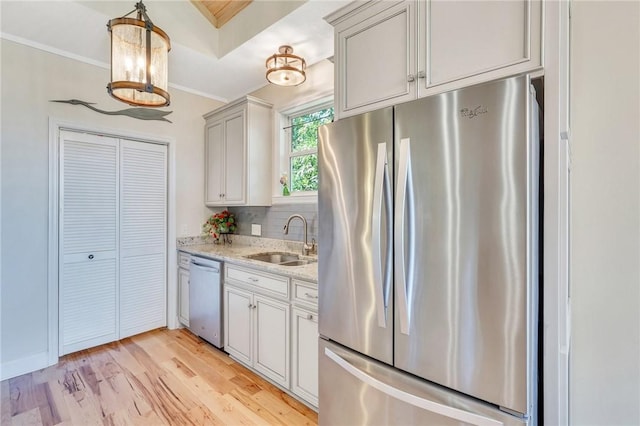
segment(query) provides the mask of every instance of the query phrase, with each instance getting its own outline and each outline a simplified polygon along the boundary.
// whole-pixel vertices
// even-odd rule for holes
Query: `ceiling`
[[[255,0],[219,28],[215,28],[190,0],[145,0],[147,12],[153,22],[170,36],[172,49],[169,54],[169,88],[176,88],[226,102],[238,98],[267,84],[265,77],[265,60],[284,44],[293,46],[296,54],[303,56],[309,66],[333,55],[333,29],[322,17],[351,2],[347,0],[310,0],[306,1],[284,0]],[[109,67],[110,44],[106,24],[109,19],[124,16],[135,8],[135,0],[87,1],[58,0],[54,1],[22,1],[0,0],[0,37],[83,61],[105,68]]]
[[[250,4],[252,0],[191,0],[195,7],[213,24],[215,28],[220,28],[238,13]]]

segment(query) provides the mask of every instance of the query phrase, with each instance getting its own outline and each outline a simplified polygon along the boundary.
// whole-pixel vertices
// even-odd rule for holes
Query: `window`
[[[289,188],[292,195],[301,195],[305,193],[316,192],[318,188],[317,130],[319,126],[333,121],[333,102],[325,102],[284,115],[286,119],[284,128],[285,150],[283,157],[287,163],[283,169],[287,171],[289,178]]]

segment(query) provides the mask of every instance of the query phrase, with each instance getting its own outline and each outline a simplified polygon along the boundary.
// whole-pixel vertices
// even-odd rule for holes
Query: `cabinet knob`
[[[92,254],[91,253],[88,257],[88,259],[94,259],[94,255]]]
[[[308,314],[307,316],[307,320],[311,320],[313,319],[313,315],[312,314]]]
[[[415,80],[415,75],[411,74],[410,73],[407,77],[407,81],[410,82],[414,82]]]
[[[258,279],[254,277],[248,277],[248,281],[249,280],[255,283],[260,281],[258,280],[260,279]]]
[[[419,71],[417,76],[418,76],[419,79],[423,79],[426,78],[426,74],[425,71]]]
[[[249,304],[248,307],[249,308],[251,309],[253,306],[252,304]]]
[[[253,306],[252,304],[252,309],[256,309],[257,307],[258,306],[254,304]]]
[[[318,299],[318,297],[319,296],[315,295],[308,293],[304,293],[305,297],[312,299]]]

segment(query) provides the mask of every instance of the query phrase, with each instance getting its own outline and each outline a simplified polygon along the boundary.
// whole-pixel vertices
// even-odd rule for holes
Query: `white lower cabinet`
[[[266,297],[254,295],[254,343],[254,367],[260,372],[285,387],[289,387],[289,359],[290,337],[289,325],[290,309],[289,304],[277,301]]]
[[[230,286],[225,285],[224,289],[225,349],[229,354],[248,365],[252,366],[253,362],[252,349],[252,334],[253,330],[252,323],[253,296],[252,293]]]
[[[284,387],[289,387],[289,322],[290,308],[288,303],[280,301],[245,290],[231,286],[225,285],[224,295],[225,309],[225,350],[237,359]]]
[[[251,268],[233,265],[226,265],[224,290],[225,350],[234,358],[312,406],[318,407],[318,357],[317,284],[301,281]]]
[[[178,321],[185,326],[189,327],[189,295],[190,273],[189,268],[191,256],[187,253],[179,251],[177,256],[178,264]]]
[[[292,383],[291,388],[294,393],[313,405],[318,407],[318,321],[317,314],[311,311],[294,307],[292,314]]]
[[[188,327],[189,325],[189,284],[190,274],[188,269],[182,268],[178,268],[178,316],[180,323]]]

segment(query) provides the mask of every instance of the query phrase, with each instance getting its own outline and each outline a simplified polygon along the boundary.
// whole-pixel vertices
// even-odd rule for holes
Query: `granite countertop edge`
[[[240,245],[214,244],[209,243],[205,244],[195,244],[178,247],[178,250],[192,255],[200,256],[236,265],[250,267],[254,269],[260,270],[310,282],[317,284],[318,271],[317,256],[299,256],[302,258],[308,258],[315,259],[316,262],[298,266],[283,266],[246,258],[246,256],[267,252],[286,251],[289,250],[267,249],[264,247],[259,247],[247,245]]]

